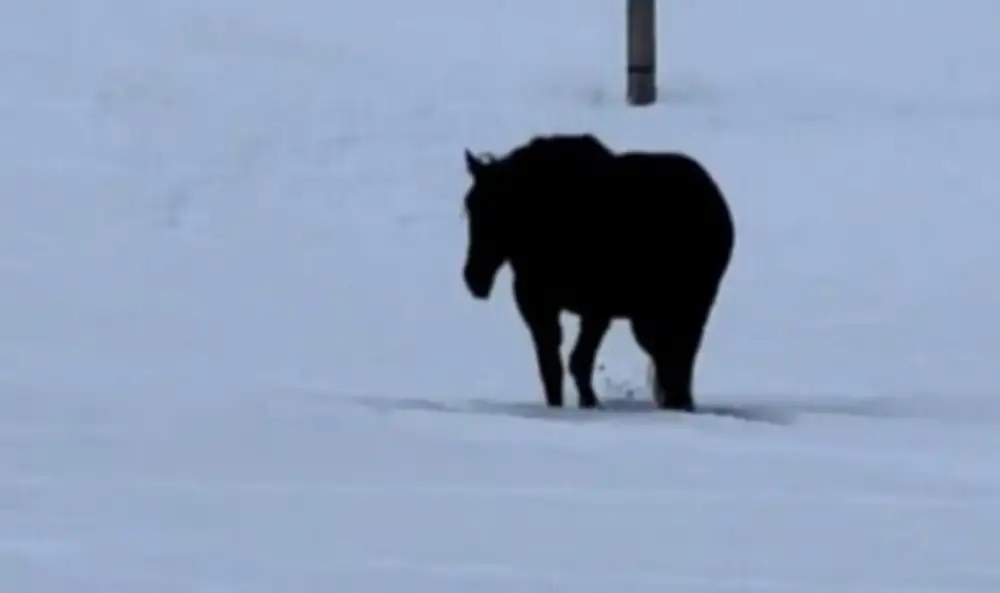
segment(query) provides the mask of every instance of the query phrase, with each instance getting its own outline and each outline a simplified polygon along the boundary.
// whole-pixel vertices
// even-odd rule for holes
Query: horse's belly
[[[578,315],[598,315],[616,317],[628,317],[643,297],[641,289],[635,279],[607,277],[603,278],[589,278],[576,282],[569,281],[555,291],[561,307],[565,310]]]

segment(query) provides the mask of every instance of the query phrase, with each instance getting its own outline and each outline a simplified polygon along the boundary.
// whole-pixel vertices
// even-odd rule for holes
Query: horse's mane
[[[481,155],[487,167],[506,179],[560,179],[569,181],[591,170],[590,164],[598,165],[614,157],[614,153],[594,136],[590,134],[554,134],[534,137],[529,141],[513,149],[503,156],[489,154]],[[515,193],[507,196],[516,199],[528,198],[528,194]],[[463,210],[467,216],[471,194],[466,197]]]
[[[512,150],[497,161],[512,166],[524,166],[528,167],[539,166],[548,167],[563,162],[575,162],[611,158],[613,154],[608,147],[591,134],[555,134],[543,136],[536,136],[528,142]]]

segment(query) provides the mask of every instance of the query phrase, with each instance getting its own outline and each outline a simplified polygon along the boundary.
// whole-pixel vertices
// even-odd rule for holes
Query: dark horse
[[[473,183],[464,200],[470,238],[463,273],[467,288],[476,299],[488,299],[499,267],[508,262],[512,269],[516,305],[531,334],[548,407],[563,406],[562,330],[559,317],[564,310],[579,316],[580,331],[569,361],[569,370],[577,387],[579,408],[601,407],[591,381],[599,346],[614,319],[627,318],[639,346],[651,357],[655,369],[657,405],[664,409],[694,411],[692,386],[695,361],[706,325],[734,247],[734,227],[731,213],[722,193],[706,170],[695,159],[680,153],[612,152],[594,136],[587,134],[537,137],[501,158],[477,156],[465,150],[466,165]]]

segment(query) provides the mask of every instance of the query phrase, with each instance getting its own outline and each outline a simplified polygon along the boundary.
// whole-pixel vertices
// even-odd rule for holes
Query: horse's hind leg
[[[638,343],[651,356],[655,369],[656,399],[660,408],[687,411],[694,411],[693,380],[696,361],[702,342],[712,301],[703,299],[666,313],[637,317],[632,320],[632,329]]]
[[[693,411],[694,407],[692,391],[692,383],[694,356],[697,349],[690,334],[690,330],[686,331],[674,323],[669,323],[666,319],[653,317],[636,317],[631,324],[633,333],[640,346],[651,358],[654,366],[655,374],[654,396],[658,406],[663,409],[686,411]]]
[[[693,379],[696,362],[702,343],[705,330],[718,293],[720,275],[708,281],[686,283],[688,288],[672,295],[671,301],[662,311],[652,311],[632,319],[632,329],[638,343],[652,358],[655,369],[657,402],[660,408],[690,411],[694,411]]]
[[[576,343],[570,355],[569,368],[578,392],[578,407],[583,408],[599,408],[599,402],[592,383],[592,379],[595,361],[600,345],[610,326],[612,320],[608,317],[583,315],[580,319],[580,328]]]

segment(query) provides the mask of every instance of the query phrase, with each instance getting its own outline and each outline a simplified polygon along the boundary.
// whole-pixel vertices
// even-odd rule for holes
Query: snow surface
[[[623,106],[623,3],[570,0],[464,1],[12,0],[0,13],[0,589],[15,593],[526,592],[994,593],[1000,589],[1000,284],[999,276],[1000,152],[1000,4],[993,0],[671,1],[660,7],[662,103],[646,110]],[[616,326],[601,352],[600,392],[613,410],[594,413],[544,411],[530,346],[511,302],[506,272],[491,302],[473,302],[459,280],[465,245],[463,149],[505,151],[535,132],[594,131],[616,149],[682,149],[705,161],[728,193],[739,224],[737,250],[698,368],[698,399],[722,413],[706,417],[654,413],[642,388],[647,365],[624,325]]]

